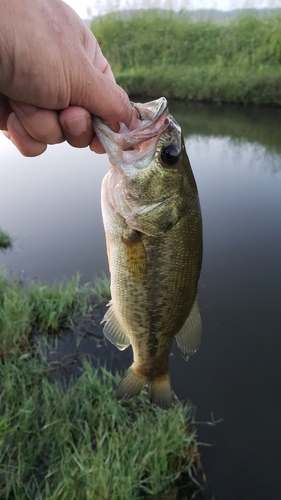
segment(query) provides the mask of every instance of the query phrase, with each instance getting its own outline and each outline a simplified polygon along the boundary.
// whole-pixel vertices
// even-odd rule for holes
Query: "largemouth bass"
[[[97,116],[93,120],[94,129],[109,157],[111,167],[102,182],[102,209],[111,279],[112,300],[104,318],[104,335],[121,350],[132,345],[134,361],[117,388],[117,398],[134,397],[147,385],[151,402],[165,409],[169,408],[174,398],[170,383],[169,366],[169,356],[174,336],[186,360],[200,345],[202,325],[197,300],[197,288],[202,258],[202,228],[200,208],[196,184],[186,152],[180,127],[169,112],[165,97],[145,104],[135,104],[140,116],[140,127],[131,132],[121,123],[119,133],[112,132]]]

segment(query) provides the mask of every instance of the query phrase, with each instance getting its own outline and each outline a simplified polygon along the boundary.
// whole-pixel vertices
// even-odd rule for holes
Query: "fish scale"
[[[102,189],[102,209],[111,279],[111,290],[112,300],[103,320],[105,336],[121,350],[131,344],[135,360],[117,389],[117,398],[135,397],[147,384],[151,401],[166,410],[173,402],[169,371],[169,356],[174,336],[186,360],[200,345],[202,327],[197,298],[197,290],[202,258],[202,225],[200,207],[196,184],[185,149],[180,127],[169,112],[166,101],[162,98],[145,104],[136,104],[142,118],[139,129],[128,131],[123,124],[119,133],[113,132],[97,118],[93,119],[94,129],[109,156],[110,170],[103,180]],[[131,149],[127,144],[134,144]]]

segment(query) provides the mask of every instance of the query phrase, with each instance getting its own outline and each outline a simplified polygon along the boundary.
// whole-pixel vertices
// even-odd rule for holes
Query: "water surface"
[[[281,136],[280,130],[281,110],[274,108],[216,106],[197,104],[185,106],[171,103],[171,110],[183,128],[187,149],[199,189],[204,229],[204,260],[199,286],[199,298],[204,329],[201,348],[186,364],[175,345],[170,363],[173,388],[181,400],[190,399],[197,407],[197,420],[224,419],[215,426],[199,425],[199,441],[212,444],[211,448],[201,446],[202,460],[208,481],[205,499],[222,500],[276,500],[280,498],[279,485],[280,461],[281,381],[280,357],[281,345]],[[89,281],[93,276],[107,270],[107,264],[100,208],[100,182],[108,167],[106,156],[97,156],[88,150],[76,150],[66,145],[52,146],[43,156],[33,159],[24,158],[3,138],[0,143],[0,226],[15,238],[13,250],[0,253],[0,262],[12,272],[49,282],[81,272],[83,282]]]

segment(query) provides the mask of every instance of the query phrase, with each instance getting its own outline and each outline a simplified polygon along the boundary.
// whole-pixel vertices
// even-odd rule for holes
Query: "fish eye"
[[[161,154],[160,156],[162,161],[167,165],[174,165],[178,160],[181,152],[177,145],[172,143],[166,146],[162,149]]]

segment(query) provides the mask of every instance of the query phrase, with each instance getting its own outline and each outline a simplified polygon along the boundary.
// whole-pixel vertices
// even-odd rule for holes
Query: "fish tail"
[[[163,376],[156,378],[148,382],[149,392],[149,398],[151,402],[163,409],[166,410],[170,408],[174,399],[176,398],[174,394],[171,389],[170,378],[168,373]]]
[[[116,396],[118,400],[126,398],[132,398],[140,394],[141,390],[144,388],[147,383],[147,379],[139,374],[136,369],[134,364],[134,362],[128,370],[126,374],[119,384],[116,391]]]
[[[160,377],[149,380],[138,372],[136,365],[133,363],[119,384],[116,391],[116,396],[119,401],[126,398],[130,399],[140,394],[143,388],[148,384],[148,393],[150,401],[154,404],[165,410],[169,409],[172,405],[173,401],[177,399],[171,388],[170,380],[170,376],[168,373]]]

